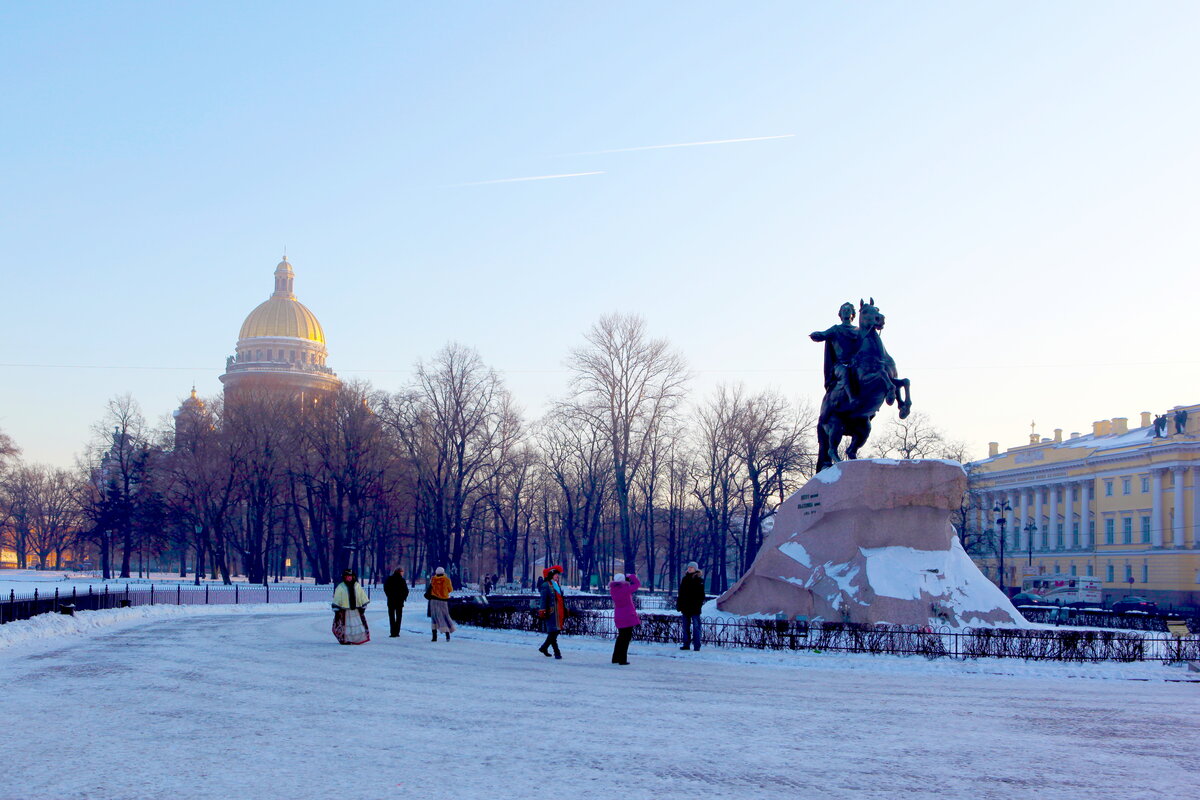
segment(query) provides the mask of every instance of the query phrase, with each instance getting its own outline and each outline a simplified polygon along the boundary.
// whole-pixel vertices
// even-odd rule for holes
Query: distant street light
[[[1033,538],[1037,531],[1037,525],[1031,521],[1025,526],[1024,530],[1026,534],[1028,553],[1028,564],[1032,567],[1032,560]]]
[[[201,555],[200,536],[203,531],[203,526],[197,522],[194,526],[194,532],[196,536],[197,547],[196,548],[196,555],[194,585],[200,585]]]
[[[997,503],[993,510],[995,514],[999,515],[995,522],[1000,528],[999,543],[999,567],[1000,587],[1007,596],[1007,591],[1005,585],[1005,576],[1004,561],[1007,519],[1006,514],[1012,510],[1010,504],[1005,500]]]

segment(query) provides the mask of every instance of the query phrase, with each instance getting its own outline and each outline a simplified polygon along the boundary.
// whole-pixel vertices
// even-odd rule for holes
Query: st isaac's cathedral
[[[292,396],[304,404],[336,390],[340,384],[338,377],[326,364],[327,351],[324,331],[313,312],[299,302],[293,291],[295,274],[285,255],[274,271],[275,289],[269,298],[251,311],[241,326],[234,355],[227,357],[225,374],[221,375],[226,403],[261,395]],[[176,443],[193,424],[209,424],[205,405],[194,390],[174,413]]]
[[[227,357],[225,373],[221,377],[227,402],[242,394],[265,391],[293,394],[303,401],[337,390],[340,382],[333,370],[326,365],[327,353],[325,334],[316,316],[298,300],[293,290],[295,274],[285,255],[274,271],[274,293],[249,313],[241,327],[234,355]]]

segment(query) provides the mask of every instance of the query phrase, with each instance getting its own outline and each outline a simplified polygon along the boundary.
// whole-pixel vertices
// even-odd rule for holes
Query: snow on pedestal
[[[965,553],[951,524],[950,515],[959,508],[968,479],[957,461],[867,459],[838,463],[819,473],[784,503],[775,516],[773,529],[749,571],[716,602],[721,611],[735,614],[805,616],[815,621],[966,627],[1028,625],[1000,589],[987,579]]]

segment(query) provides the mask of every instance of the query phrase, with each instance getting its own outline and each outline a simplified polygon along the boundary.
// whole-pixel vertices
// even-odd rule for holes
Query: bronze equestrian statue
[[[889,406],[898,402],[900,420],[907,418],[911,409],[910,380],[898,378],[894,361],[887,352],[879,335],[886,319],[871,299],[869,303],[860,299],[857,328],[853,324],[855,311],[851,302],[844,303],[839,311],[840,323],[826,330],[812,333],[810,339],[825,343],[824,375],[825,389],[818,425],[818,472],[840,460],[838,452],[843,436],[849,436],[851,440],[844,455],[853,460],[870,435],[871,421],[885,401]]]

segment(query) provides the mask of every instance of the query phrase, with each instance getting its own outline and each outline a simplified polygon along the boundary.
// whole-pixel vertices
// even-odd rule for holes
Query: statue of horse
[[[840,382],[828,391],[823,399],[818,425],[818,471],[841,460],[838,453],[843,437],[849,436],[851,440],[844,455],[854,460],[871,433],[871,421],[884,403],[891,405],[898,403],[899,417],[905,420],[911,411],[910,380],[898,378],[894,361],[887,352],[880,335],[886,319],[871,299],[869,303],[860,300],[857,352],[850,358],[845,380]]]

